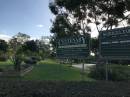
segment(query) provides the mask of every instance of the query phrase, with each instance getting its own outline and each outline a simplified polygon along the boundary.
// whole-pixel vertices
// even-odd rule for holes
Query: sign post
[[[56,48],[57,59],[77,59],[82,60],[83,64],[82,65],[82,73],[84,76],[84,68],[85,70],[84,65],[84,60],[87,59],[90,54],[90,34],[87,34],[83,35],[73,36],[61,38],[57,39],[57,50]]]
[[[82,80],[84,80],[85,68],[84,63],[85,65],[84,59],[82,62],[82,72],[81,70],[82,76]]]
[[[112,60],[130,60],[130,27],[125,27],[123,28],[118,28],[110,30],[105,31],[101,31],[100,34],[100,54],[103,59]]]
[[[120,60],[118,61],[125,60],[130,60],[130,27],[124,27],[122,28],[118,28],[110,30],[102,31],[100,32],[99,39],[100,40],[99,43],[100,51],[99,49],[100,53],[100,58],[106,60],[107,60],[106,63],[106,67],[105,65],[106,71],[106,80],[108,80],[108,60]]]
[[[105,65],[106,71],[106,81],[108,81],[108,61],[106,59],[106,67]]]
[[[59,59],[85,59],[89,56],[90,52],[90,47],[89,43],[90,39],[90,35],[88,34],[86,35],[82,35],[69,37],[61,38],[57,39],[57,47],[56,52],[58,60]]]

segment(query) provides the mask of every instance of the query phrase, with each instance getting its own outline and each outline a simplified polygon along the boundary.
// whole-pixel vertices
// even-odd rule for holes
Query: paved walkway
[[[86,70],[91,67],[97,65],[95,64],[84,64],[84,66]],[[71,66],[81,69],[82,69],[82,64],[75,64]]]

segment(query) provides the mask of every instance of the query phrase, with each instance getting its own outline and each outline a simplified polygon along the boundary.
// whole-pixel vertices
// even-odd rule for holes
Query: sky
[[[12,37],[12,36],[18,34],[16,33],[21,32],[30,35],[32,39],[38,39],[42,37],[40,36],[49,36],[51,35],[50,30],[51,25],[52,27],[51,18],[53,21],[54,17],[50,10],[49,9],[49,0],[0,0],[0,39],[4,39],[7,40]],[[92,24],[91,26],[92,28],[91,36],[93,37],[97,37],[98,36],[98,32],[95,25]]]
[[[54,18],[48,7],[49,1],[50,0],[0,0],[0,37],[7,38],[11,37],[11,36],[15,35],[19,32],[21,32],[29,35],[34,38],[40,38],[42,36],[50,36],[50,31],[51,24],[50,19]]]
[[[51,35],[50,30],[50,28],[52,24],[50,20],[54,18],[54,17],[50,10],[49,9],[48,4],[49,6],[49,0],[0,0],[0,39],[4,39],[7,40],[14,35],[15,35],[19,32],[21,32],[30,35],[33,39],[37,39],[41,37],[42,36],[49,36]],[[92,32],[92,37],[95,37],[99,34],[97,33],[99,32],[95,31],[96,27],[93,27]]]

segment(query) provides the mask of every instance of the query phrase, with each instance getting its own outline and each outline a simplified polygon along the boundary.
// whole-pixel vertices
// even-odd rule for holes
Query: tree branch
[[[119,23],[125,20],[126,18],[127,20],[130,15],[129,13],[128,15],[123,18],[122,20],[118,21]]]

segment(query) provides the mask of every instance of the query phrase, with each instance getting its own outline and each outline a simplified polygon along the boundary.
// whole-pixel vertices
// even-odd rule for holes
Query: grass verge
[[[56,61],[52,60],[47,60],[39,62],[37,66],[35,66],[33,70],[23,77],[23,79],[28,80],[55,80],[70,81],[81,81],[83,77],[84,79],[84,80],[88,81],[92,81],[93,80],[86,75],[88,74],[84,74],[84,77],[81,76],[81,71],[78,69],[73,67],[69,67],[68,64],[58,64]]]

